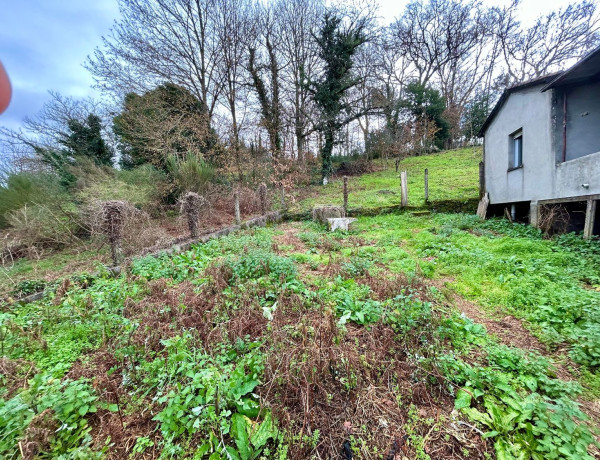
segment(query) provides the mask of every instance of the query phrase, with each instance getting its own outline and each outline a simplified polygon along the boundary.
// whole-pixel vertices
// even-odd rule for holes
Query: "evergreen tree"
[[[483,92],[476,95],[470,102],[466,104],[463,120],[463,133],[466,138],[469,139],[477,137],[477,136],[489,114],[491,105],[492,95]]]
[[[341,128],[356,118],[356,114],[352,115],[352,107],[344,98],[348,90],[357,84],[359,80],[351,72],[354,63],[353,59],[358,49],[367,40],[364,31],[367,22],[363,20],[354,21],[350,26],[344,26],[342,18],[326,12],[320,32],[316,39],[319,50],[319,56],[323,63],[323,72],[321,77],[315,81],[309,81],[308,85],[320,114],[318,126],[324,137],[324,143],[321,150],[322,164],[322,178],[328,177],[332,172],[332,164],[331,157],[337,134]]]
[[[100,118],[94,114],[89,114],[84,122],[74,119],[68,120],[68,125],[69,133],[63,134],[58,142],[63,145],[65,155],[72,158],[82,157],[86,157],[94,161],[97,165],[112,166],[113,152],[107,145],[102,136],[101,132],[102,126]]]
[[[405,89],[405,94],[402,104],[416,119],[419,123],[424,121],[434,124],[435,133],[433,138],[433,142],[436,147],[440,149],[444,148],[446,140],[450,138],[450,123],[444,118],[445,104],[445,100],[438,90],[426,86],[417,82],[414,82],[407,85]]]
[[[113,151],[106,143],[101,134],[102,125],[101,120],[97,115],[91,113],[82,121],[72,118],[67,121],[67,132],[61,132],[57,141],[59,145],[54,147],[43,147],[32,142],[26,142],[34,151],[43,163],[50,167],[58,176],[61,185],[67,189],[71,188],[77,181],[73,168],[78,165],[78,161],[85,158],[97,166],[113,167]]]
[[[62,150],[49,148],[45,148],[38,146],[32,145],[35,152],[39,157],[43,163],[56,173],[59,178],[59,182],[64,188],[69,189],[76,183],[77,179],[73,173],[72,168],[75,164],[75,159],[68,154],[66,150]]]

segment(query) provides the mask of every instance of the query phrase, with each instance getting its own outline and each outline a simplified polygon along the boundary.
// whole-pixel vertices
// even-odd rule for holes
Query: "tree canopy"
[[[186,89],[172,83],[165,83],[141,95],[130,93],[126,95],[122,112],[113,118],[113,129],[118,139],[118,147],[121,154],[120,162],[122,167],[129,168],[146,163],[150,163],[165,170],[170,155],[182,158],[189,153],[206,154],[216,143],[216,133],[211,129],[204,104]]]

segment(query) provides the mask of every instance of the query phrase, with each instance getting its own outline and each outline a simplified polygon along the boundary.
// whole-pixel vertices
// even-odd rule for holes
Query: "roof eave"
[[[585,65],[592,59],[599,55],[600,55],[600,46],[590,52],[584,57],[568,69],[561,73],[557,76],[544,87],[541,91],[544,92],[548,90],[562,85],[565,80],[575,71],[581,67]],[[572,82],[568,81],[563,84],[575,83],[574,81]]]

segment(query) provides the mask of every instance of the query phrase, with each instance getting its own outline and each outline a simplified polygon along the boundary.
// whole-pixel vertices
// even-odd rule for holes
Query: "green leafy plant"
[[[27,427],[35,421],[37,430],[41,433],[47,433],[40,439],[31,439],[31,441],[40,443],[40,449],[47,449],[55,455],[85,453],[87,459],[99,457],[102,452],[94,452],[90,450],[92,439],[90,435],[91,429],[87,418],[101,407],[111,410],[117,410],[113,405],[102,403],[89,383],[84,380],[73,381],[56,379],[47,374],[38,374],[32,379],[30,387],[8,400],[0,400],[0,453],[6,458],[16,458],[20,454],[18,444],[25,437]],[[47,437],[47,445],[43,446],[45,437]]]

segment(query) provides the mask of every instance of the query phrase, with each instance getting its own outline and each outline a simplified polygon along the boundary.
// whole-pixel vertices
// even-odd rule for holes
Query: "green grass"
[[[551,348],[567,343],[572,357],[576,362],[595,368],[600,367],[600,323],[597,319],[600,315],[600,242],[585,241],[575,235],[567,235],[551,240],[543,239],[539,231],[528,226],[497,220],[482,222],[474,216],[441,214],[419,217],[404,214],[360,219],[358,225],[360,236],[377,241],[378,259],[393,271],[421,273],[425,276],[448,279],[453,290],[462,296],[492,310],[496,308],[524,319],[534,333]]]
[[[429,199],[434,206],[436,202],[451,200],[464,202],[478,197],[478,165],[482,156],[481,147],[476,147],[449,151],[417,157],[408,157],[401,162],[399,170],[408,170],[409,205],[415,207],[424,206],[424,169],[429,168]],[[71,250],[52,252],[38,259],[30,258],[20,258],[13,265],[0,266],[0,297],[13,295],[25,288],[32,288],[73,274],[94,271],[98,263],[107,261],[107,250],[99,252],[84,247],[79,250]],[[401,200],[399,175],[396,174],[393,161],[376,160],[379,171],[349,178],[349,208],[372,208],[399,205]],[[291,208],[292,212],[309,210],[316,204],[343,204],[342,180],[335,180],[326,186],[313,186],[299,195],[306,197],[296,202]]]
[[[419,207],[424,205],[424,169],[428,168],[429,178],[429,199],[432,203],[448,200],[464,201],[478,198],[478,165],[482,158],[482,151],[479,146],[416,157],[409,157],[401,161],[398,171],[407,170],[409,206]],[[349,195],[348,204],[349,208],[363,207],[367,208],[400,205],[401,195],[399,173],[395,172],[394,162],[390,160],[387,165],[381,160],[375,164],[382,169],[375,172],[349,178]],[[305,211],[317,204],[343,205],[343,182],[339,178],[324,186],[313,186],[309,196],[299,201],[293,206],[292,211]]]
[[[51,282],[59,278],[87,272],[93,272],[100,263],[106,261],[107,253],[107,248],[97,250],[83,247],[78,250],[68,250],[52,252],[47,255],[43,255],[40,259],[22,258],[15,260],[13,264],[8,264],[0,267],[0,297],[22,293],[26,295],[32,292],[25,292],[28,284],[35,282],[40,285]]]

